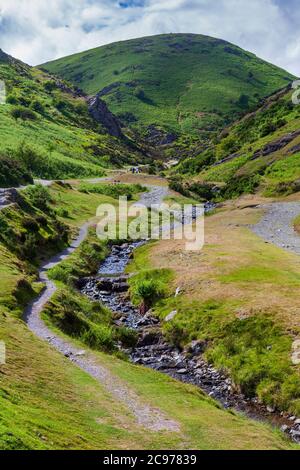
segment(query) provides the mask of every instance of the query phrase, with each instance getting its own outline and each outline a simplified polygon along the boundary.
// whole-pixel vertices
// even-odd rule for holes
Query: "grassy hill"
[[[300,188],[300,108],[292,103],[292,92],[289,88],[268,98],[258,110],[247,115],[224,131],[216,141],[211,143],[207,149],[192,159],[187,159],[178,166],[174,173],[183,177],[184,181],[189,181],[189,187],[197,191],[203,191],[205,186],[209,193],[209,185],[221,188],[221,193],[217,193],[217,198],[221,196],[226,199],[246,193],[260,192],[266,196],[280,196],[298,192]]]
[[[96,176],[101,176],[105,167],[121,164],[137,158],[142,159],[140,153],[129,143],[110,136],[104,128],[90,117],[87,103],[83,96],[62,81],[52,78],[48,74],[28,66],[0,51],[0,80],[5,82],[7,98],[6,103],[0,106],[0,134],[1,186],[5,185],[6,174],[11,171],[1,171],[8,166],[17,167],[21,165],[24,174],[27,170],[37,177],[56,179],[57,178]],[[8,186],[16,178],[7,179]],[[9,161],[14,161],[13,165],[9,165]]]
[[[214,131],[233,121],[242,113],[256,105],[264,97],[287,85],[293,79],[290,74],[225,41],[200,35],[186,34],[170,34],[132,40],[111,44],[44,64],[43,68],[64,78],[83,89],[88,94],[100,94],[112,110],[126,125],[137,129],[154,144],[162,144],[171,143],[176,136],[181,151],[189,151],[192,139],[194,145],[207,140]]]

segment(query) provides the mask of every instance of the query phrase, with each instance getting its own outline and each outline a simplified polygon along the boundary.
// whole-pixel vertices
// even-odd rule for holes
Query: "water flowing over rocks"
[[[128,296],[128,277],[124,274],[126,266],[130,261],[133,251],[144,242],[140,241],[112,247],[111,253],[100,267],[98,275],[90,278],[82,279],[80,283],[81,292],[86,295],[92,300],[100,301],[113,311],[115,324],[127,326],[137,331],[138,335],[138,341],[135,348],[125,350],[134,364],[145,366],[169,375],[175,379],[197,386],[211,397],[221,403],[224,408],[228,409],[232,408],[238,411],[246,413],[249,417],[260,420],[266,420],[279,427],[295,441],[300,442],[300,421],[289,415],[262,405],[257,398],[248,398],[243,395],[227,375],[217,370],[205,361],[203,354],[207,346],[206,341],[193,341],[183,350],[167,342],[162,333],[160,322],[153,314],[151,310],[142,316],[139,309],[133,306]],[[170,313],[166,320],[171,322],[178,312],[175,311]]]

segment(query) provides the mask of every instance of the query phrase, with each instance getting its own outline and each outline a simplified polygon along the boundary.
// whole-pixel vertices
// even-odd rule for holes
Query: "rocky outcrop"
[[[8,63],[10,62],[10,58],[1,48],[0,51],[0,62],[3,63]]]
[[[255,152],[251,158],[251,160],[254,160],[263,156],[267,156],[282,149],[288,145],[290,143],[297,137],[300,135],[300,131],[298,130],[296,131],[288,134],[284,136],[277,140],[267,144],[261,149]]]
[[[118,138],[122,138],[123,136],[119,122],[115,116],[110,112],[105,102],[100,99],[99,95],[96,95],[88,100],[89,112],[93,119],[102,125],[108,132],[111,135]]]
[[[153,125],[150,125],[147,130],[147,134],[146,139],[150,144],[155,146],[157,145],[159,146],[168,145],[176,141],[177,137],[174,133],[168,133],[160,129]]]
[[[19,204],[23,202],[23,200],[19,193],[16,189],[12,188],[8,189],[0,189],[0,209],[7,206],[11,204]]]

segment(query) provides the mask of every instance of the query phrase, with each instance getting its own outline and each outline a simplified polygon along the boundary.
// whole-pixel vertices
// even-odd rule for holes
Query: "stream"
[[[184,351],[168,343],[163,336],[160,322],[150,311],[142,316],[139,309],[133,306],[128,296],[128,276],[125,272],[135,249],[146,242],[140,241],[112,247],[111,252],[101,265],[97,276],[81,279],[79,285],[81,292],[93,301],[100,301],[114,313],[114,324],[134,329],[138,334],[138,341],[135,348],[124,350],[134,364],[145,366],[166,374],[178,380],[197,386],[208,395],[219,402],[226,410],[231,408],[243,413],[252,418],[262,421],[267,421],[273,425],[279,427],[295,441],[300,443],[300,421],[293,416],[279,412],[263,405],[255,398],[247,398],[237,390],[230,378],[214,368],[204,360],[203,355],[206,346],[204,342],[194,340]],[[169,315],[171,321],[174,312]]]

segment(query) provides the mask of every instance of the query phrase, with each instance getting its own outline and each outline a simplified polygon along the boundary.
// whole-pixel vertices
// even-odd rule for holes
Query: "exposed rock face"
[[[10,189],[0,189],[0,209],[10,204],[21,203],[23,200],[19,193],[16,189],[12,188]]]
[[[72,88],[67,85],[62,80],[56,79],[55,82],[56,85],[62,92],[67,93],[71,95],[76,98],[77,97],[83,97],[85,96],[83,92],[79,88],[75,87],[72,87]]]
[[[97,95],[88,100],[89,110],[91,116],[104,127],[106,128],[110,135],[119,138],[123,137],[120,125],[117,119],[109,110],[105,102],[100,99],[99,95]]]
[[[174,133],[167,133],[163,130],[159,129],[153,125],[149,125],[146,140],[152,145],[158,145],[160,146],[164,145],[168,145],[176,141],[177,137]]]
[[[279,139],[268,144],[261,149],[254,153],[251,159],[252,160],[254,160],[262,156],[267,156],[270,154],[280,150],[284,148],[285,147],[297,137],[300,135],[300,131],[298,130],[296,131],[288,134],[284,136]]]
[[[4,63],[8,63],[9,61],[9,57],[6,53],[5,54],[1,48],[0,51],[0,62]]]

